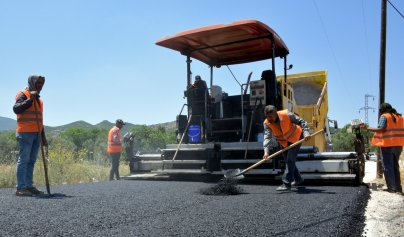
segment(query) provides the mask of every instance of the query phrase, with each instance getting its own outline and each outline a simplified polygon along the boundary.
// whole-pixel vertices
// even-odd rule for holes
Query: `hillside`
[[[3,117],[0,116],[0,131],[15,130],[17,126],[16,121],[15,119],[14,119]]]
[[[58,134],[70,128],[83,128],[87,129],[96,128],[105,129],[109,130],[115,124],[106,120],[94,125],[81,120],[79,121],[73,122],[65,125],[53,127],[45,125],[45,133],[49,136],[53,136]],[[7,131],[11,130],[12,131],[16,129],[16,120],[14,119],[4,117],[0,117],[0,131]],[[149,127],[156,128],[160,126],[164,127],[168,131],[175,131],[176,121],[172,122],[168,122],[159,124],[149,125]],[[136,126],[142,126],[140,125],[136,125],[131,123],[127,123],[121,130],[122,135],[129,131],[131,127]]]

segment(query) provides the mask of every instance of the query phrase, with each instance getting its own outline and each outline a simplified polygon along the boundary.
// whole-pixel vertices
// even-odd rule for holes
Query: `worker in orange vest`
[[[361,127],[369,131],[375,132],[371,142],[372,145],[380,147],[381,153],[381,158],[384,169],[383,171],[387,187],[388,188],[383,190],[391,193],[402,192],[402,188],[400,174],[399,160],[404,144],[404,120],[401,114],[400,114],[388,103],[382,103],[379,108],[381,115],[379,121],[378,128],[372,128],[363,123],[360,124]]]
[[[120,157],[122,149],[122,143],[126,141],[126,138],[122,139],[121,140],[120,129],[127,123],[124,123],[122,119],[117,119],[116,122],[115,126],[110,129],[108,136],[108,143],[107,152],[110,154],[112,165],[111,167],[109,180],[113,180],[115,174],[116,179],[120,181],[119,169],[119,165]]]
[[[284,148],[303,139],[307,141],[310,140],[311,136],[309,132],[309,126],[305,120],[286,110],[277,111],[276,107],[272,105],[267,105],[264,109],[265,116],[266,118],[263,124],[264,130],[264,139],[263,143],[264,149],[264,154],[263,159],[268,160],[270,155],[270,145],[274,137],[280,144]],[[285,161],[286,167],[282,178],[283,184],[276,189],[276,191],[286,191],[291,190],[291,186],[296,186],[302,183],[304,180],[301,176],[296,164],[297,155],[301,146],[301,143],[283,153]]]
[[[43,145],[47,146],[47,138],[46,140],[43,124],[43,102],[40,98],[39,92],[40,94],[45,82],[45,77],[35,74],[28,77],[28,85],[25,89],[18,92],[15,98],[16,101],[13,107],[13,111],[17,116],[17,122],[16,137],[19,147],[19,155],[16,168],[17,183],[15,195],[20,196],[30,196],[43,193],[42,191],[33,186],[33,176],[34,166],[36,162],[39,149],[41,143],[40,138],[41,136]]]

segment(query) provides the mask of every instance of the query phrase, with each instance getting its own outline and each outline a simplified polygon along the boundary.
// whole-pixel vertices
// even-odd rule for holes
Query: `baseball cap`
[[[123,123],[121,124],[126,125],[125,121],[124,123],[122,119],[118,119],[117,118],[116,123]]]

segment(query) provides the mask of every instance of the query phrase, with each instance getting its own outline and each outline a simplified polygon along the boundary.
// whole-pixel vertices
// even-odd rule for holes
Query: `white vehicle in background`
[[[365,159],[369,161],[375,161],[376,163],[377,158],[376,154],[373,152],[369,152],[367,155],[365,152],[364,156],[365,154]]]

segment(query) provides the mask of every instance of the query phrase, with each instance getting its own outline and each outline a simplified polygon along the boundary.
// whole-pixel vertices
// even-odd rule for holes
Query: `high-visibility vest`
[[[265,121],[266,125],[272,130],[273,134],[277,140],[282,146],[282,147],[286,147],[288,146],[288,142],[294,143],[298,141],[302,133],[302,128],[291,122],[287,110],[280,110],[282,111],[277,111],[279,119],[280,126],[282,131],[280,131],[275,123],[270,123],[266,118]]]
[[[384,113],[386,114],[382,114],[386,117],[387,122],[386,127],[384,132],[376,132],[373,137],[371,143],[372,145],[380,147],[404,146],[404,120],[402,116],[392,115],[396,117],[396,122],[394,122],[390,113]]]
[[[17,115],[17,127],[16,132],[36,132],[42,131],[43,127],[43,102],[39,97],[38,100],[33,101],[32,105],[27,109],[25,109],[22,113],[18,114]],[[30,98],[30,94],[28,90],[23,90],[18,92],[15,98],[17,100],[20,94],[20,93],[24,93],[24,95],[28,98]],[[38,131],[38,120],[39,122],[39,128],[40,130]],[[36,109],[35,111],[35,107],[34,103],[36,103]],[[39,99],[39,104],[37,103],[38,101]]]
[[[112,135],[115,130],[117,130],[117,138],[120,140],[121,137],[120,136],[119,127],[118,129],[115,125],[114,127],[110,129],[108,136],[108,143],[107,152],[110,153],[117,153],[122,151],[122,145],[114,142],[113,140],[113,136]]]

